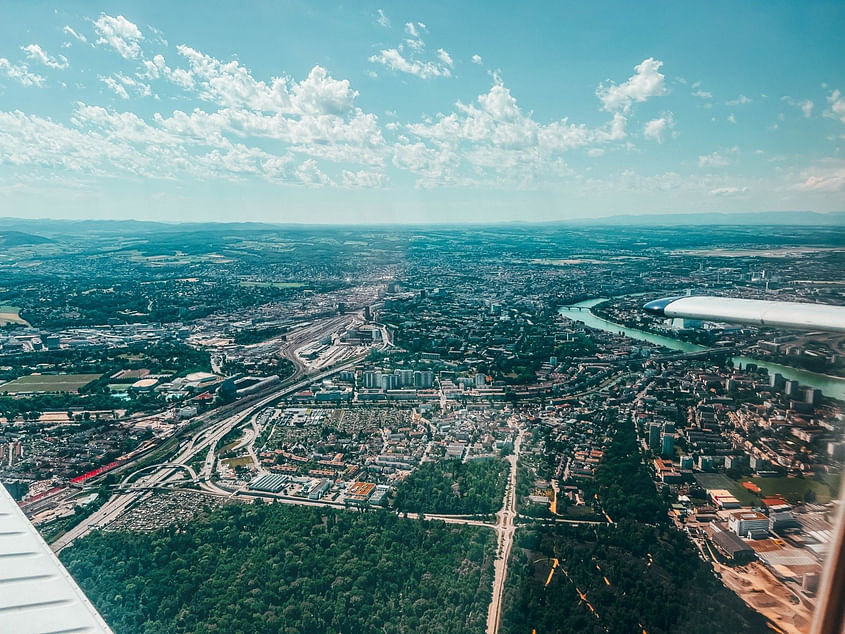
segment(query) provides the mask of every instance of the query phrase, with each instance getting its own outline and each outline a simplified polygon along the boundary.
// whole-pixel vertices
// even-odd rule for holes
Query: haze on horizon
[[[388,223],[549,221],[622,214],[736,212],[806,209],[826,213],[845,209],[845,64],[845,6],[841,2],[771,3],[764,12],[722,1],[700,6],[559,3],[543,7],[393,3],[313,6],[305,2],[247,3],[210,10],[197,3],[64,2],[59,10],[17,1],[6,7],[0,29],[0,206],[3,216],[296,223]]]

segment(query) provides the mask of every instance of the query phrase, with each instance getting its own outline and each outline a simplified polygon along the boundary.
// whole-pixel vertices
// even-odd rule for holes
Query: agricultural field
[[[0,393],[13,394],[23,394],[45,392],[77,393],[79,389],[100,378],[101,374],[32,374],[16,379],[0,386]]]
[[[18,324],[26,326],[30,326],[29,322],[21,318],[19,314],[19,308],[15,306],[5,305],[0,304],[0,327],[9,324]]]

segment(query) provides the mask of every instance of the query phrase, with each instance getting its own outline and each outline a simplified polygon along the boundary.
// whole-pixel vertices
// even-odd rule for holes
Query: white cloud
[[[845,161],[838,159],[827,159],[812,167],[802,171],[801,176],[802,181],[790,187],[791,189],[812,192],[841,192],[845,191]]]
[[[344,186],[348,188],[375,188],[379,187],[383,184],[384,176],[382,173],[362,170],[361,171],[353,172],[347,170],[343,170],[342,175],[342,181]]]
[[[377,23],[381,26],[388,29],[391,25],[390,21],[382,9],[377,9]]]
[[[672,113],[667,113],[659,118],[657,118],[649,121],[645,124],[643,132],[644,136],[660,143],[664,141],[667,133],[670,128],[674,127],[674,119]]]
[[[113,48],[123,57],[127,59],[137,59],[141,53],[139,42],[144,39],[143,35],[136,25],[121,15],[115,17],[102,14],[93,24],[98,35],[97,44],[107,44]]]
[[[618,111],[629,112],[632,102],[645,102],[649,97],[660,96],[667,94],[664,75],[659,71],[664,62],[652,58],[648,58],[635,67],[635,74],[622,84],[616,84],[612,82],[607,85],[601,83],[596,92],[603,105],[602,109],[609,111]]]
[[[63,32],[71,36],[80,42],[87,43],[87,38],[83,35],[78,33],[70,26],[66,25],[63,29]]]
[[[348,80],[336,80],[321,66],[314,66],[306,79],[298,83],[286,77],[274,77],[268,82],[256,80],[248,70],[236,61],[226,63],[183,45],[176,48],[189,61],[190,71],[168,70],[163,58],[148,68],[148,72],[154,75],[157,70],[182,86],[194,85],[202,98],[223,107],[242,108],[258,112],[301,115],[340,115],[354,113],[353,103],[358,94],[357,90],[352,89]]]
[[[196,83],[200,93],[200,97],[226,107],[246,107],[252,110],[272,112],[285,112],[290,110],[291,104],[287,80],[283,78],[273,77],[269,84],[254,79],[249,71],[236,61],[225,63],[184,45],[178,45],[177,50],[189,63],[191,76]]]
[[[241,179],[251,175],[274,182],[306,183],[312,185],[376,186],[388,152],[376,115],[363,112],[353,104],[358,94],[347,80],[336,79],[318,65],[299,83],[288,76],[261,81],[238,62],[224,63],[185,46],[178,49],[188,64],[187,68],[172,68],[160,54],[148,59],[141,57],[134,77],[119,72],[98,78],[121,99],[128,100],[134,95],[152,95],[150,81],[166,80],[211,104],[210,112],[197,108],[190,112],[156,113],[147,121],[130,112],[117,112],[79,103],[70,127],[21,113],[5,113],[0,122],[0,160],[20,165],[58,166],[99,176],[127,174],[170,179],[182,177]],[[0,72],[12,71],[19,80],[32,81],[7,62],[0,65]],[[350,173],[344,177],[340,167],[359,165],[368,169],[345,169]]]
[[[832,118],[838,118],[845,125],[845,96],[842,95],[838,89],[836,89],[828,96],[827,101],[830,106],[830,111],[826,112],[825,115]]]
[[[730,113],[727,119],[730,123],[735,124],[737,123],[736,120],[734,113]]]
[[[142,60],[143,69],[135,75],[141,79],[152,80],[163,78],[167,79],[179,87],[188,90],[193,90],[195,86],[193,76],[191,71],[179,68],[175,69],[168,66],[163,56],[157,53],[152,60],[146,59]]]
[[[369,58],[369,62],[382,64],[389,69],[398,72],[414,75],[422,79],[438,77],[451,77],[451,72],[448,67],[428,61],[421,61],[405,58],[397,48],[381,50],[380,53]]]
[[[129,97],[128,92],[124,86],[118,81],[114,77],[109,77],[99,76],[99,78],[103,83],[120,97],[128,101]]]
[[[735,99],[727,101],[725,105],[733,106],[740,105],[744,105],[752,102],[752,100],[744,95],[741,95]]]
[[[704,99],[711,99],[713,94],[709,91],[706,91],[700,88],[701,84],[701,81],[698,81],[692,84],[693,91],[691,94],[696,97]]]
[[[124,99],[129,99],[129,90],[142,96],[150,96],[152,93],[150,85],[144,83],[120,73],[116,73],[110,77],[98,76],[102,82],[119,96]]]
[[[45,81],[44,77],[35,73],[30,72],[26,64],[14,64],[5,58],[0,58],[0,75],[5,76],[16,81],[24,86],[42,86]]]
[[[699,167],[721,167],[729,164],[729,160],[717,152],[713,152],[712,154],[706,155],[700,155],[698,158],[698,163]]]
[[[814,102],[808,99],[802,100],[793,99],[791,96],[785,96],[780,99],[784,102],[801,110],[805,118],[810,118],[814,107]]]
[[[297,177],[303,184],[311,186],[316,186],[333,185],[331,179],[320,170],[315,160],[308,159],[296,168],[295,173]]]
[[[20,48],[27,54],[27,58],[44,66],[55,69],[66,69],[68,66],[67,58],[60,54],[57,59],[49,55],[37,44],[31,44]]]
[[[421,34],[427,29],[422,22],[407,22],[405,26],[405,31],[410,37],[405,39],[397,47],[384,49],[369,57],[369,62],[380,64],[393,71],[414,75],[422,79],[452,76],[453,59],[448,52],[441,48],[436,51],[436,60],[427,60],[422,57],[426,46]]]
[[[474,54],[471,59],[472,63],[479,65],[480,65],[484,62],[483,61],[482,57],[478,54]]]
[[[458,102],[454,113],[438,115],[436,119],[408,125],[404,127],[415,139],[401,138],[394,148],[393,165],[418,173],[418,186],[487,184],[493,186],[534,187],[547,178],[557,178],[571,173],[561,155],[569,150],[584,147],[589,148],[625,139],[626,116],[617,112],[606,125],[596,128],[570,123],[566,118],[545,124],[537,122],[531,115],[523,112],[499,76],[494,76],[494,83],[489,92],[479,95],[474,103],[466,104]]]
[[[749,187],[745,186],[740,187],[736,186],[728,186],[726,187],[721,187],[710,190],[709,194],[716,196],[730,196],[734,195],[747,193],[749,191]]]
[[[193,136],[189,130],[166,125],[161,116],[151,125],[133,113],[118,113],[96,106],[79,104],[72,120],[73,127],[68,127],[43,118],[18,112],[0,112],[0,161],[16,165],[34,165],[60,168],[103,177],[125,174],[135,176],[171,180],[185,176],[203,179],[221,178],[238,182],[247,176],[259,177],[274,182],[306,183],[313,186],[334,185],[334,181],[322,170],[314,157],[299,161],[291,152],[272,154],[260,148],[230,141],[221,134],[215,135],[208,130],[204,133],[197,127]],[[363,170],[355,175],[354,182],[347,177],[348,186],[375,186],[378,171]],[[353,154],[344,156],[344,162],[356,162]]]
[[[453,67],[453,61],[451,57],[448,52],[441,48],[437,52],[437,57],[445,64],[450,67]]]
[[[340,115],[351,110],[355,99],[358,95],[358,91],[351,89],[349,80],[334,80],[325,69],[318,65],[313,67],[306,79],[292,87],[292,103],[299,113]]]
[[[805,99],[800,103],[800,107],[802,111],[805,118],[809,118],[811,116],[814,105],[813,101],[809,100],[810,99]]]

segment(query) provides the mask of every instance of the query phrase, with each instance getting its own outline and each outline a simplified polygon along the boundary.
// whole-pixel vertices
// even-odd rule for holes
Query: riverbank
[[[589,327],[616,333],[620,333],[630,338],[647,342],[670,349],[685,352],[709,350],[704,346],[625,326],[600,317],[591,310],[594,306],[606,302],[609,298],[594,298],[566,306],[559,307],[558,313],[574,321],[580,321]],[[802,385],[820,389],[825,396],[845,401],[845,379],[813,372],[746,356],[733,356],[732,360],[736,367],[743,368],[750,363],[765,368],[771,373],[779,373],[788,380],[796,380]]]

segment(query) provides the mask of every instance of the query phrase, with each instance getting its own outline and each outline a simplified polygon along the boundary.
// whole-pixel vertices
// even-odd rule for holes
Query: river
[[[604,298],[596,298],[561,307],[559,313],[571,319],[582,322],[589,327],[610,332],[621,333],[633,339],[644,341],[667,348],[685,352],[691,352],[708,349],[706,347],[665,336],[623,326],[604,319],[594,314],[589,308],[608,300]],[[789,380],[796,380],[802,385],[820,389],[824,395],[845,401],[845,379],[824,375],[771,362],[743,356],[736,356],[731,358],[735,366],[744,367],[749,363],[755,363],[759,367],[766,367],[771,374],[777,372]]]

